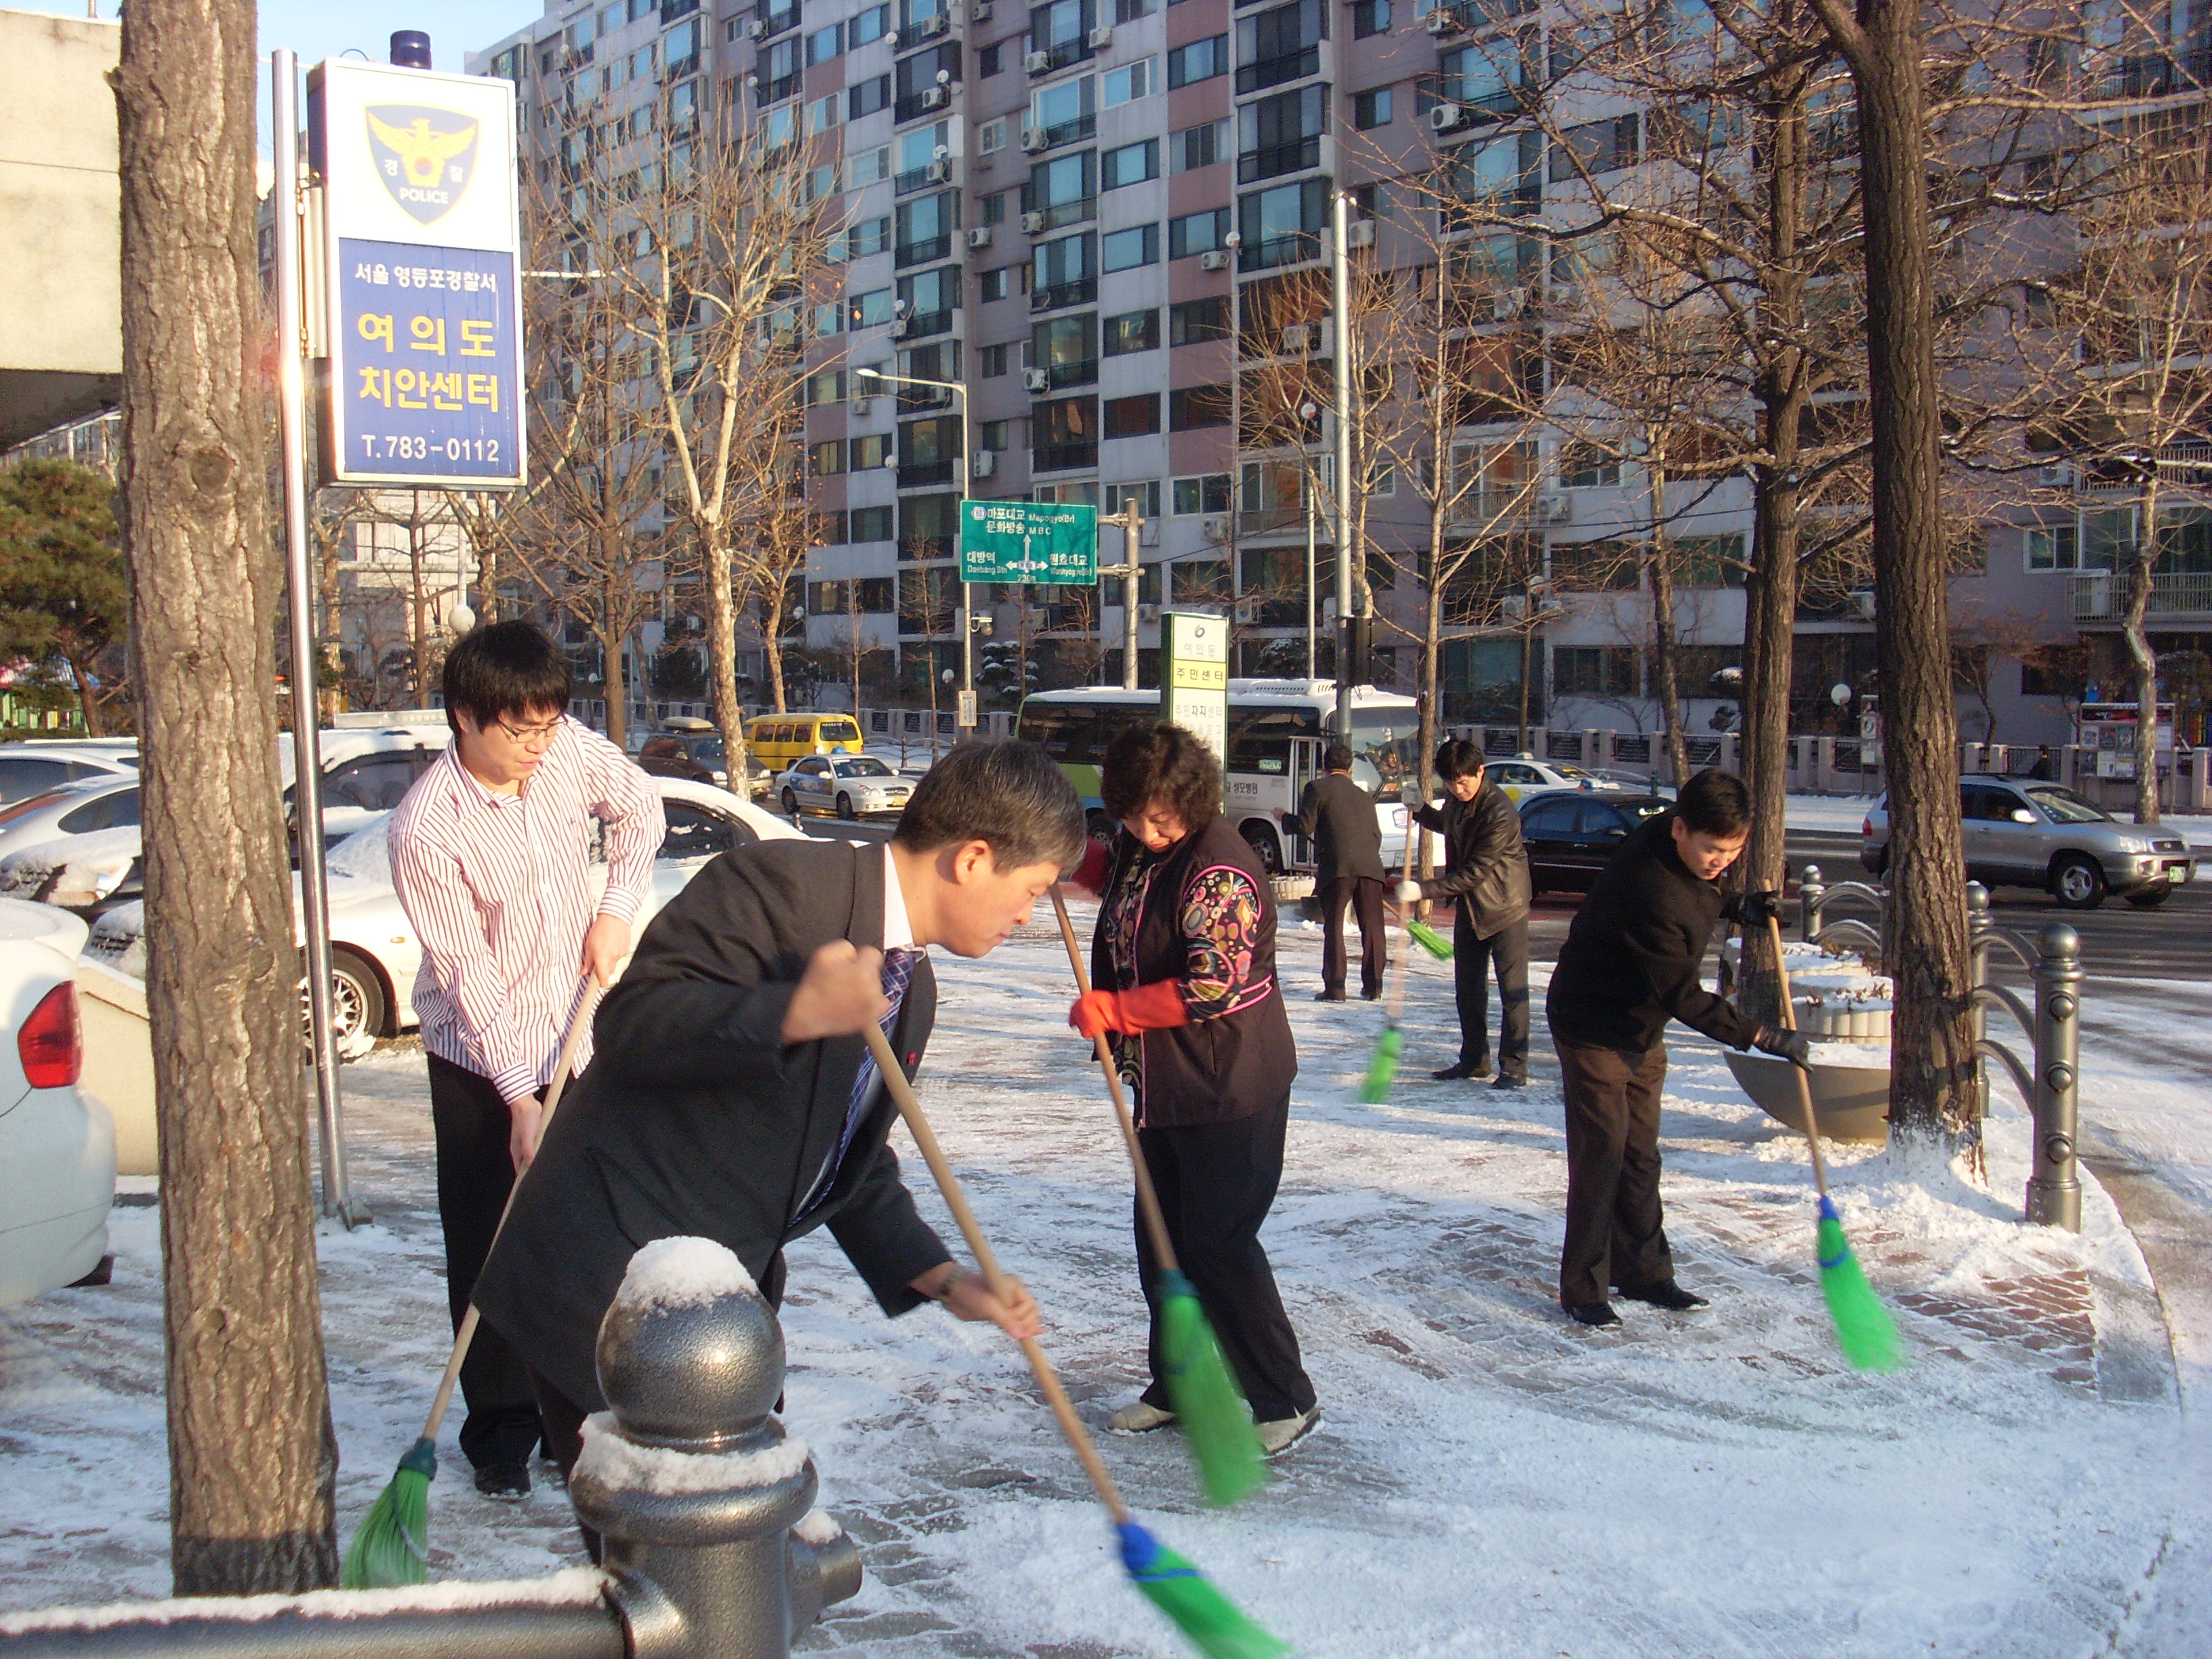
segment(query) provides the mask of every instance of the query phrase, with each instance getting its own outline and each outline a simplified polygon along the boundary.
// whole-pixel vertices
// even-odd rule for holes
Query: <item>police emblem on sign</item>
[[[458,203],[471,179],[479,130],[478,120],[454,112],[423,106],[387,106],[368,108],[366,115],[375,171],[395,201],[422,224],[434,223]]]

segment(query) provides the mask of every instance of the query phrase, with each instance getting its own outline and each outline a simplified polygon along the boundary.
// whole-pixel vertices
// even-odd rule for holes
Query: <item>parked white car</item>
[[[851,821],[872,814],[902,812],[915,782],[877,757],[864,755],[809,755],[794,763],[778,780],[778,794],[786,811],[795,818],[805,811],[834,811],[836,817]]]
[[[422,949],[390,880],[387,814],[381,814],[332,851],[327,862],[335,1012],[339,1052],[349,1059],[367,1052],[376,1038],[416,1027],[412,994]],[[797,836],[799,831],[772,813],[715,787],[674,778],[656,777],[668,828],[648,894],[636,920],[640,928],[713,857],[736,846]],[[133,902],[110,911],[94,925],[87,954],[114,969],[143,978],[143,904]]]
[[[0,1042],[0,1307],[82,1280],[102,1267],[116,1173],[114,1129],[106,1107],[78,1087],[84,1054],[73,972],[87,936],[84,921],[64,910],[15,901],[0,901],[0,1006],[14,1040]]]
[[[136,774],[139,764],[136,738],[70,740],[27,739],[0,745],[0,805],[11,804],[67,783]]]
[[[1650,794],[1649,784],[1590,770],[1573,763],[1536,760],[1524,754],[1510,759],[1492,759],[1486,767],[1486,779],[1516,805],[1530,795],[1555,790],[1571,789],[1624,794]]]

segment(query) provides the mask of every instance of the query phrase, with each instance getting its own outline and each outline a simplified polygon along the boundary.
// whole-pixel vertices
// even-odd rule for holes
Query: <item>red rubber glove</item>
[[[1129,992],[1090,991],[1078,1000],[1070,1011],[1069,1024],[1091,1039],[1107,1030],[1131,1035],[1146,1030],[1181,1027],[1190,1021],[1177,981],[1170,981],[1142,985]]]
[[[1086,842],[1085,854],[1066,876],[1062,878],[1062,884],[1079,888],[1096,897],[1103,894],[1111,861],[1109,848],[1106,843],[1092,840]]]

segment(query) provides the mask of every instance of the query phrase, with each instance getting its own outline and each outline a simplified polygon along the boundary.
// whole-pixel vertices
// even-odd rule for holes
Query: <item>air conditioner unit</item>
[[[993,15],[993,6],[990,0],[976,0],[969,8],[969,16],[971,21],[980,23],[990,21]]]
[[[1279,350],[1281,355],[1307,354],[1314,349],[1314,329],[1311,324],[1297,324],[1284,327],[1279,335]]]
[[[1024,64],[1027,72],[1033,75],[1048,72],[1051,66],[1050,53],[1033,52],[1025,55]]]
[[[1456,103],[1441,103],[1429,112],[1429,123],[1432,134],[1442,134],[1456,131],[1469,125],[1469,115],[1465,107]]]
[[[1156,604],[1140,604],[1138,608],[1139,624],[1155,624],[1158,622],[1161,607]]]
[[[2065,489],[2072,487],[2075,482],[2073,465],[2069,462],[2061,462],[2036,469],[2033,475],[2034,483],[2040,487]]]
[[[927,164],[925,170],[927,180],[936,183],[944,183],[949,181],[951,176],[951,169],[948,161],[935,161]]]
[[[1024,385],[1026,390],[1033,393],[1042,393],[1049,388],[1049,377],[1048,369],[1039,368],[1032,368],[1023,370]]]
[[[1241,625],[1253,625],[1258,622],[1260,608],[1258,602],[1244,601],[1235,605],[1235,621]]]
[[[970,468],[973,476],[979,478],[988,477],[994,474],[996,464],[996,453],[990,451],[982,451],[971,457]]]
[[[1201,522],[1201,535],[1206,540],[1218,543],[1225,543],[1229,536],[1229,520],[1224,517],[1205,518]]]
[[[1224,250],[1212,250],[1201,253],[1199,261],[1201,270],[1208,271],[1220,271],[1227,269],[1229,265],[1229,253]]]
[[[764,19],[756,18],[749,21],[747,27],[748,38],[757,40],[765,38],[767,32],[767,24]]]
[[[1046,215],[1042,212],[1032,211],[1023,213],[1020,222],[1024,234],[1032,235],[1041,233],[1045,228]]]
[[[944,108],[949,106],[951,100],[950,88],[944,86],[932,86],[924,90],[921,99],[921,107],[926,110]]]
[[[908,330],[908,319],[903,317],[894,319],[889,327],[889,336],[892,338],[904,337]]]
[[[1528,304],[1528,294],[1525,288],[1516,286],[1502,290],[1493,300],[1493,316],[1498,320],[1510,320],[1522,316]]]
[[[992,243],[993,233],[990,226],[979,226],[969,228],[966,234],[967,246],[972,249],[988,248]]]
[[[1455,11],[1450,7],[1439,5],[1430,12],[1424,26],[1430,35],[1441,38],[1462,32],[1463,27]]]
[[[860,396],[853,398],[850,401],[850,412],[855,416],[866,416],[872,410],[872,400],[869,397]]]
[[[916,28],[915,32],[920,38],[927,40],[947,33],[951,27],[951,17],[944,13],[939,13],[923,21]]]
[[[1537,517],[1540,522],[1548,525],[1563,525],[1572,521],[1572,498],[1563,492],[1540,495],[1537,504]]]
[[[1111,27],[1100,27],[1091,29],[1086,38],[1087,47],[1094,52],[1105,50],[1111,46],[1114,32]]]
[[[1357,219],[1348,222],[1346,237],[1347,247],[1352,250],[1370,248],[1375,245],[1376,234],[1375,221],[1369,219]]]
[[[1049,148],[1049,141],[1043,131],[1033,128],[1023,128],[1021,134],[1021,147],[1024,152],[1032,153],[1041,152]]]

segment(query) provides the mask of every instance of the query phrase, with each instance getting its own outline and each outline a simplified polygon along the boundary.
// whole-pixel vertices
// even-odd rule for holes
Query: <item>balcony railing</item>
[[[949,233],[917,242],[897,246],[895,251],[895,268],[901,270],[943,259],[950,256],[951,242]]]
[[[659,9],[659,20],[662,27],[665,27],[683,17],[696,11],[699,7],[699,0],[661,0]],[[791,15],[796,15],[795,7]]]
[[[1047,365],[1048,388],[1055,390],[1095,384],[1098,378],[1099,360],[1094,358],[1073,362]]]
[[[1073,64],[1090,58],[1094,55],[1085,35],[1079,33],[1042,49],[1048,60],[1046,64],[1030,72],[1039,75],[1050,74]],[[1039,50],[1032,44],[1029,50],[1034,52]]]
[[[1045,206],[1036,210],[1042,215],[1042,222],[1036,234],[1050,232],[1095,218],[1097,212],[1097,197],[1085,197]]]
[[[1321,233],[1317,230],[1300,233],[1244,245],[1239,251],[1239,269],[1246,272],[1316,261],[1322,257]]]
[[[1238,157],[1238,183],[1247,184],[1296,172],[1311,169],[1320,165],[1320,137],[1315,136],[1242,154]]]
[[[909,465],[902,464],[897,469],[897,488],[902,490],[939,486],[952,483],[956,463],[949,459]]]
[[[949,171],[932,172],[942,164],[933,163],[898,173],[894,177],[894,194],[902,197],[939,185],[947,185],[950,181]]]
[[[906,319],[907,327],[901,338],[909,341],[921,339],[947,331],[951,327],[954,313],[950,308],[929,313],[911,314]]]
[[[1242,95],[1317,75],[1321,67],[1318,45],[1239,66],[1237,72],[1237,93]]]
[[[1476,32],[1495,24],[1535,11],[1540,8],[1540,0],[1456,0],[1443,8],[1463,30]]]
[[[763,39],[772,38],[796,27],[799,21],[800,8],[795,4],[787,8],[773,11],[763,11],[758,14],[765,24]]]
[[[1277,507],[1241,510],[1237,514],[1237,533],[1241,538],[1271,535],[1295,529],[1302,532],[1304,526],[1304,514],[1303,506]]]
[[[2134,578],[2128,573],[2084,572],[2071,577],[2071,615],[2075,621],[2120,622],[2126,615]],[[2156,617],[2212,617],[2212,572],[2155,574],[2148,599],[2145,614]]]
[[[1097,462],[1098,446],[1095,440],[1034,446],[1031,453],[1031,469],[1034,473],[1095,467]]]
[[[764,106],[793,95],[798,91],[800,76],[795,72],[783,76],[762,80],[755,89],[756,105]]]
[[[1088,277],[1033,290],[1030,296],[1032,312],[1042,312],[1095,302],[1098,286],[1096,277]]]
[[[2154,98],[2199,94],[2212,88],[2212,49],[2200,48],[2182,52],[2154,54],[2121,59],[2091,72],[2088,78],[2090,95],[2103,99]]]
[[[1097,120],[1095,114],[1085,114],[1072,120],[1048,126],[1041,130],[1043,148],[1048,149],[1069,143],[1090,140],[1096,136]]]
[[[925,412],[947,407],[952,403],[952,394],[940,387],[902,386],[896,392],[897,412],[901,415]]]

